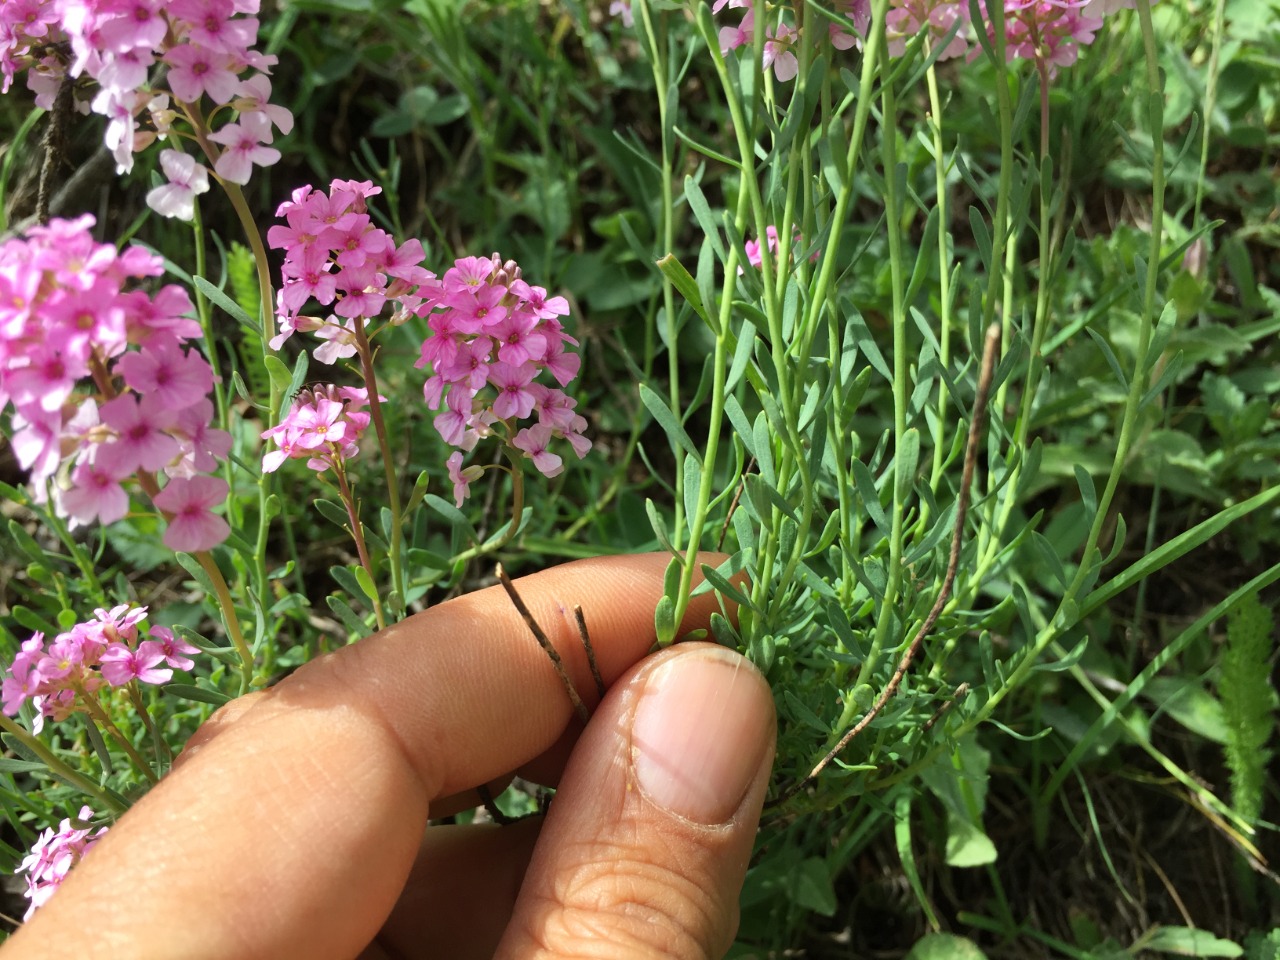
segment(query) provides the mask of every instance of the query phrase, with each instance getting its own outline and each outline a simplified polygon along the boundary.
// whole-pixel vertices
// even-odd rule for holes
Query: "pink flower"
[[[449,456],[446,462],[449,477],[453,485],[456,506],[460,507],[469,495],[469,485],[483,475],[483,468],[474,465],[463,468],[462,464],[464,455],[461,451],[456,451]]]
[[[209,364],[196,350],[184,351],[175,338],[157,338],[142,349],[122,356],[116,365],[116,370],[130,387],[145,396],[154,396],[165,406],[172,410],[180,410],[206,399],[213,385],[213,374]]]
[[[157,666],[166,659],[162,646],[154,641],[143,641],[135,651],[120,642],[110,643],[101,657],[101,675],[111,686],[120,687],[134,680],[142,683],[159,684],[167,682],[172,678],[173,670]]]
[[[31,902],[24,916],[24,920],[30,919],[36,909],[46,903],[74,867],[96,844],[106,832],[108,828],[76,827],[68,817],[62,820],[56,832],[50,828],[41,833],[31,851],[14,872],[27,874],[27,889],[24,894]],[[94,816],[90,807],[84,805],[79,812],[77,820],[88,823]]]
[[[224,179],[236,184],[247,184],[250,179],[253,165],[268,166],[277,162],[281,156],[279,151],[264,144],[271,141],[270,124],[250,123],[251,118],[262,116],[251,114],[241,116],[241,123],[228,124],[209,136],[209,140],[224,145],[225,148],[215,163],[215,172]]]
[[[188,43],[170,49],[163,58],[169,66],[167,77],[168,86],[178,100],[190,103],[200,100],[201,95],[206,94],[217,104],[228,103],[234,95],[238,84],[236,73],[231,69],[232,60],[226,53],[195,43]]]
[[[119,520],[128,513],[129,499],[120,482],[123,476],[102,466],[85,461],[77,465],[71,476],[72,487],[62,493],[60,502],[63,510],[77,522],[87,524],[96,519],[105,525]]]
[[[532,411],[535,400],[532,392],[528,389],[537,371],[533,363],[514,365],[498,362],[490,366],[489,380],[499,392],[493,403],[494,414],[502,419],[528,417]]]
[[[798,60],[790,48],[792,41],[798,34],[784,23],[778,26],[776,32],[768,31],[763,54],[763,68],[767,71],[771,65],[779,82],[788,82],[794,79],[798,72]]]
[[[562,458],[546,450],[552,438],[552,429],[550,425],[541,422],[517,432],[512,442],[513,446],[523,451],[533,462],[536,468],[548,478],[557,476],[563,469]]]
[[[226,481],[218,477],[199,475],[189,478],[173,478],[154,499],[155,507],[172,515],[162,541],[173,550],[192,553],[209,550],[223,542],[230,533],[230,528],[226,521],[212,513],[212,508],[225,502],[229,492]]]
[[[169,666],[176,669],[187,671],[191,670],[196,663],[184,654],[197,654],[201,652],[197,647],[175,635],[171,629],[161,626],[153,626],[150,630],[150,634],[158,645],[164,659]]]
[[[100,406],[99,413],[103,423],[114,430],[118,436],[115,442],[102,445],[98,450],[97,464],[119,476],[126,476],[138,469],[158,471],[179,453],[178,442],[165,431],[175,425],[177,413],[156,395],[149,395],[140,399],[134,394],[124,394]]]

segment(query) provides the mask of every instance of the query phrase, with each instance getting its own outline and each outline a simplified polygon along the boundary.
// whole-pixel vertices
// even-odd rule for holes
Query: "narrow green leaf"
[[[673,254],[668,253],[656,262],[656,266],[673,285],[707,327],[715,333],[718,324],[711,319],[703,302],[697,283],[693,277]]]
[[[707,581],[711,583],[718,592],[741,606],[748,607],[758,612],[762,612],[750,599],[747,595],[714,568],[706,564],[701,564],[700,569]]]
[[[1234,522],[1267,505],[1280,496],[1280,487],[1273,487],[1223,510],[1159,546],[1114,577],[1088,594],[1080,605],[1080,616],[1087,616],[1108,600],[1158,570],[1184,555],[1220,532]]]
[[[217,596],[213,583],[208,574],[194,557],[187,553],[177,552],[175,557],[179,563],[192,577],[209,596]]]
[[[371,634],[372,630],[352,609],[341,596],[334,595],[326,596],[326,602],[329,607],[339,618],[349,632],[355,635],[357,639],[363,639]]]
[[[1210,958],[1232,958],[1244,956],[1244,949],[1234,942],[1217,937],[1208,931],[1187,927],[1161,927],[1145,938],[1141,945],[1141,950],[1159,952],[1191,957]]]
[[[220,706],[228,702],[233,698],[220,691],[201,686],[182,684],[166,684],[161,689],[164,694],[188,701],[210,704],[216,706]]]
[[[254,320],[233,300],[223,291],[201,276],[194,276],[194,283],[198,290],[212,302],[243,326],[254,333],[261,335],[261,330],[258,322]]]
[[[1118,382],[1123,390],[1128,391],[1128,378],[1115,355],[1111,347],[1101,335],[1091,328],[1086,328],[1086,332],[1094,341],[1101,351]]]
[[[372,602],[377,602],[379,599],[379,594],[377,588],[367,570],[362,566],[355,566],[353,572],[363,594]]]
[[[639,390],[642,401],[664,432],[674,448],[677,444],[691,456],[701,461],[701,454],[663,397],[641,382]]]
[[[889,535],[891,527],[886,513],[880,501],[880,495],[876,488],[875,481],[866,465],[856,458],[851,464],[856,489],[866,511],[876,528],[884,535]]]
[[[349,524],[349,515],[344,507],[330,500],[322,498],[313,499],[313,504],[319,513],[332,523],[343,529],[347,528]]]

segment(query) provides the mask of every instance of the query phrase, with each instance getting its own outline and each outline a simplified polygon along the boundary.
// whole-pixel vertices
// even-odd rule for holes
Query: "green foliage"
[[[1251,592],[1228,613],[1227,641],[1221,659],[1218,687],[1226,729],[1225,758],[1230,769],[1233,807],[1248,821],[1255,823],[1261,814],[1271,754],[1268,744],[1276,726],[1276,696],[1269,682],[1270,658],[1274,648],[1274,617]]]

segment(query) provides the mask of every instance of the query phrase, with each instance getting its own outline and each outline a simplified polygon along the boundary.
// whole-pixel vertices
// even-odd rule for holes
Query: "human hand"
[[[774,715],[769,687],[745,659],[709,643],[680,644],[648,657],[666,556],[594,559],[553,568],[517,581],[521,596],[559,651],[584,700],[595,696],[570,609],[582,605],[608,694],[582,731],[553,667],[499,587],[458,598],[309,664],[275,687],[229,703],[196,733],[173,771],[118,822],[51,899],[4,947],[3,960],[55,955],[90,958],[446,958],[699,958],[723,956],[737,927],[737,904],[774,756]],[[477,785],[501,786],[513,773],[560,787],[548,815],[508,825],[426,827],[427,820],[475,805]],[[682,630],[702,628],[715,607],[710,595],[694,600]]]

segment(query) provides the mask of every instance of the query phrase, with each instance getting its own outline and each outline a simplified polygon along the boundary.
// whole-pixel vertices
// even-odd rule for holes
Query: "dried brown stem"
[[[582,609],[580,605],[575,605],[574,610],[575,621],[578,627],[580,638],[587,655],[589,668],[596,686],[598,697],[602,700],[606,692],[606,686],[600,673]]]
[[[774,805],[784,802],[811,783],[860,733],[868,727],[899,688],[907,672],[947,602],[957,574],[972,486],[1001,333],[999,324],[993,323],[987,328],[973,410],[966,446],[961,482],[957,498],[957,509],[947,568],[941,589],[931,609],[902,656],[890,680],[870,709],[817,763],[806,777],[783,794]]]
[[[745,488],[745,476],[750,473],[756,463],[753,456],[748,462],[740,479],[736,490],[728,509],[716,546],[717,551],[721,550],[727,535],[733,515],[739,504]]]
[[[590,712],[576,690],[560,656],[526,606],[500,562],[496,567],[496,575],[511,601],[524,620],[528,628],[551,661],[562,683],[575,710],[585,724],[590,718]]]
[[[53,190],[53,180],[55,169],[67,164],[65,152],[67,122],[74,111],[74,80],[69,76],[65,76],[59,85],[42,140],[43,158],[39,176],[36,209],[36,219],[41,224],[47,224],[50,218],[50,206]]]

